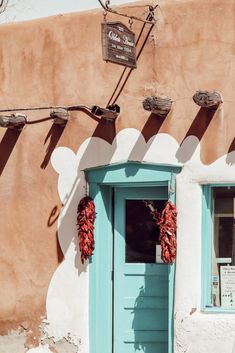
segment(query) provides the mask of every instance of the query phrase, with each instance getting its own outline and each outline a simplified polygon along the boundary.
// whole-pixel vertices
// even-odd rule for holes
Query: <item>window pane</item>
[[[156,245],[159,244],[159,229],[150,213],[150,209],[144,205],[143,200],[126,200],[126,263],[156,263]],[[162,211],[166,201],[165,200],[153,201],[153,206],[160,212]]]
[[[212,268],[212,300],[213,306],[221,306],[225,308],[231,308],[235,309],[235,232],[234,213],[235,187],[213,187],[213,207],[214,211],[213,222],[213,229],[214,237],[213,235]]]

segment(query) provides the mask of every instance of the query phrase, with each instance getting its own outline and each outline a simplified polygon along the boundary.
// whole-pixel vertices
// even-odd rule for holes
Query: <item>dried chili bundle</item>
[[[93,254],[95,242],[94,241],[94,232],[95,210],[95,206],[93,201],[91,197],[87,196],[86,196],[80,200],[77,211],[78,215],[77,216],[78,234],[79,240],[79,246],[81,253],[81,259],[82,263],[89,258]]]
[[[174,204],[169,201],[168,201],[165,206],[160,216],[157,221],[158,226],[159,224],[160,230],[160,241],[162,252],[162,260],[166,263],[174,263],[176,258],[176,227],[177,229],[176,222],[177,216],[176,207]]]
[[[176,258],[176,250],[177,242],[176,244],[177,213],[175,205],[169,201],[167,201],[164,208],[162,212],[160,213],[153,207],[153,203],[150,201],[144,201],[145,205],[150,208],[151,214],[156,222],[160,229],[160,241],[162,253],[161,255],[163,262],[168,263],[174,263]]]

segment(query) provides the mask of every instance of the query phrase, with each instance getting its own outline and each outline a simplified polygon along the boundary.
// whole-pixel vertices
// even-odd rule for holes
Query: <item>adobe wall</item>
[[[177,179],[178,237],[179,242],[176,277],[175,318],[175,353],[211,353],[232,352],[235,322],[232,315],[205,315],[200,312],[201,288],[200,282],[201,232],[201,183],[235,181],[234,127],[235,99],[234,78],[235,72],[235,1],[202,0],[198,1],[169,1],[160,1],[160,8],[157,12],[157,21],[138,60],[138,68],[132,72],[117,101],[121,108],[121,116],[114,122],[98,121],[83,111],[72,112],[65,128],[54,126],[48,118],[50,110],[26,112],[30,122],[22,132],[0,129],[0,192],[1,198],[0,217],[1,221],[0,244],[1,281],[0,292],[0,353],[22,353],[30,349],[29,353],[54,352],[89,352],[88,317],[88,267],[81,265],[77,251],[76,228],[76,208],[80,198],[84,195],[85,183],[82,170],[87,167],[129,160],[183,165],[183,170]],[[96,104],[104,107],[108,102],[123,71],[123,67],[103,62],[101,53],[100,30],[102,11],[95,11],[61,16],[0,27],[0,76],[1,82],[0,109],[80,104],[90,106]],[[170,96],[174,101],[172,110],[165,119],[161,120],[143,110],[142,103],[143,99],[153,94]],[[193,102],[192,96],[199,89],[215,90],[220,92],[224,102],[211,117]],[[147,7],[143,6],[127,7],[123,11],[143,16]],[[142,24],[134,22],[133,29],[138,37]],[[136,49],[140,49],[148,30],[147,25]],[[109,15],[107,20],[118,19]]]

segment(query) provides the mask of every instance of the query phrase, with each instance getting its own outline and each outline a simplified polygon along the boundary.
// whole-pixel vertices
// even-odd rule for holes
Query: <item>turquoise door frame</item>
[[[87,169],[85,171],[86,179],[89,184],[89,190],[90,196],[94,199],[97,214],[95,224],[95,251],[89,266],[89,291],[90,295],[89,302],[89,321],[90,343],[90,353],[112,353],[113,342],[112,341],[112,271],[112,255],[113,241],[112,236],[113,232],[112,211],[112,188],[123,186],[128,187],[167,186],[169,193],[169,199],[175,202],[175,176],[181,171],[180,167],[165,165],[144,164],[136,162],[123,163]],[[174,295],[174,278],[175,266],[172,265],[167,267],[169,272],[168,321],[168,353],[173,353],[173,317]]]

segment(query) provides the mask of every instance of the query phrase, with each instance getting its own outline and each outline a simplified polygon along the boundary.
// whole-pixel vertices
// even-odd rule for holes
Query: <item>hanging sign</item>
[[[130,30],[130,29],[120,22],[103,22],[102,25],[102,46],[103,58],[104,60],[126,66],[126,67],[137,68],[136,61],[136,54],[135,37],[135,33]]]
[[[235,308],[235,266],[222,266],[220,267],[221,281],[221,303],[222,307],[227,308]]]

